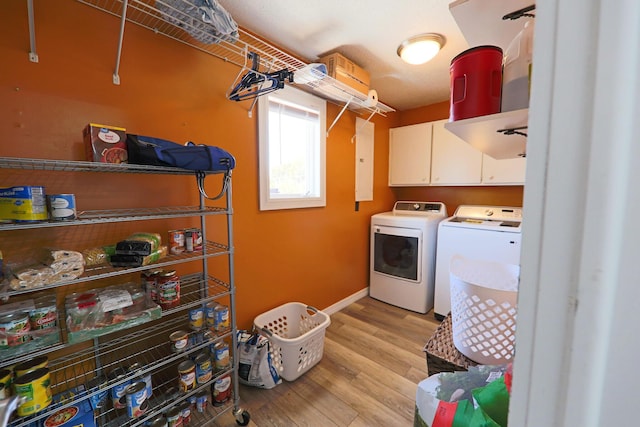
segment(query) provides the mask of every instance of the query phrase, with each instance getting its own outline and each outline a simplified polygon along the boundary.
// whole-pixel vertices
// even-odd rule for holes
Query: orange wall
[[[134,25],[126,26],[120,73],[121,85],[112,84],[120,20],[72,0],[35,1],[38,64],[28,61],[29,39],[25,2],[0,2],[0,15],[4,17],[0,32],[0,155],[69,160],[84,160],[81,130],[89,121],[126,127],[129,132],[156,136],[180,142],[187,140],[224,147],[236,157],[237,166],[233,173],[235,261],[239,326],[248,328],[256,315],[285,302],[298,301],[324,308],[364,288],[368,282],[369,216],[391,208],[395,197],[387,185],[388,129],[397,116],[375,117],[374,202],[361,202],[359,212],[354,209],[355,147],[350,141],[355,131],[355,113],[345,112],[327,139],[327,204],[325,208],[261,212],[258,206],[258,154],[256,114],[248,118],[249,101],[238,103],[226,99],[225,94],[240,68]],[[191,178],[103,174],[31,174],[5,170],[0,176],[0,187],[43,184],[44,179],[48,193],[75,192],[78,209],[196,204],[197,191]],[[9,261],[20,252],[11,250],[14,241],[46,242],[51,240],[74,249],[107,242],[103,239],[125,236],[141,224],[118,224],[91,228],[44,229],[38,233],[25,233],[3,236],[0,246]],[[150,231],[166,232],[169,228],[182,226],[181,220],[146,224]],[[341,107],[328,103],[328,123],[333,122]],[[208,220],[208,227],[218,234],[220,225],[215,219]],[[218,186],[213,176],[206,181],[210,193]],[[211,268],[219,268],[214,260]]]
[[[435,186],[431,187],[394,187],[393,191],[397,200],[409,200],[440,201],[445,204],[449,215],[453,215],[456,208],[460,205],[522,206],[523,198],[523,186],[476,186],[444,187]],[[396,126],[405,126],[425,122],[445,119],[449,118],[449,101],[443,102],[400,112]]]

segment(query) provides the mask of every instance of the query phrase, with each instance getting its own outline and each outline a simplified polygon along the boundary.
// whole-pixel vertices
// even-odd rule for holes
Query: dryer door
[[[372,262],[374,271],[380,273],[417,282],[421,281],[422,237],[422,231],[418,229],[414,229],[373,225],[372,232],[373,257]]]

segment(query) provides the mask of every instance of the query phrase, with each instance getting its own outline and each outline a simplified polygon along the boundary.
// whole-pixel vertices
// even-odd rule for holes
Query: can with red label
[[[164,271],[159,274],[156,282],[158,303],[163,309],[169,309],[177,306],[180,301],[180,280],[174,269],[169,271]]]
[[[157,292],[157,288],[156,284],[158,276],[162,273],[163,269],[149,269],[151,270],[146,270],[141,273],[141,283],[142,287],[145,291],[151,298],[154,302],[158,302]]]
[[[57,313],[56,298],[53,294],[49,296],[45,296],[38,298],[34,301],[34,309],[29,311],[29,318],[31,330],[40,330],[44,329],[55,328],[57,323]]]
[[[168,232],[169,236],[169,253],[175,255],[180,254],[185,251],[185,237],[184,230],[172,230]]]
[[[229,374],[226,374],[216,380],[212,386],[213,404],[219,406],[223,404],[228,401],[231,395],[231,378]]]

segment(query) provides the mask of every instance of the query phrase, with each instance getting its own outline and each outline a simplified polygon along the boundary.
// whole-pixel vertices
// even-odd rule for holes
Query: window
[[[259,141],[260,153],[260,210],[268,210],[326,206],[325,171],[326,161],[325,157],[326,139],[326,102],[317,97],[286,85],[285,88],[262,96],[258,100]]]

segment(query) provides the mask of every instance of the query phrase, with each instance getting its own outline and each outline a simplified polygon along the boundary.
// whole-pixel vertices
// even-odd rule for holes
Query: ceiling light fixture
[[[445,39],[442,35],[434,33],[427,33],[414,36],[403,41],[397,49],[397,54],[406,62],[413,65],[419,65],[427,62],[433,58],[445,44]]]

